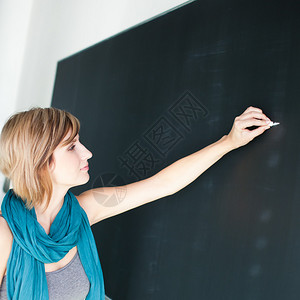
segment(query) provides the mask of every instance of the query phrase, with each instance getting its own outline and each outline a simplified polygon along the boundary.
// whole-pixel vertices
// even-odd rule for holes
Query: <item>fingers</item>
[[[251,106],[246,109],[241,115],[235,118],[233,126],[228,136],[235,148],[242,146],[246,144],[265,131],[265,130],[270,128],[270,119],[263,113],[261,109]],[[254,127],[252,126],[257,126],[257,128],[253,130],[246,129],[249,127]]]
[[[251,139],[253,139],[258,136],[262,134],[266,129],[270,128],[270,126],[266,125],[264,126],[258,127],[258,128],[249,132],[249,134],[251,137]]]
[[[245,112],[241,115],[239,117],[240,120],[243,120],[251,118],[262,119],[269,121],[271,120],[264,114],[260,112],[252,111],[248,111],[250,112]]]
[[[245,113],[252,111],[256,111],[257,112],[262,113],[262,110],[258,108],[251,106],[247,108],[244,112]]]
[[[268,126],[265,128],[270,128],[269,125],[270,119],[263,113],[261,109],[257,108],[251,106],[246,109],[244,113],[239,116],[235,118],[235,126],[241,130],[245,129],[248,127],[257,126],[261,127],[262,126]],[[259,131],[255,131],[254,134],[257,132]]]
[[[254,118],[248,118],[250,119],[240,120],[236,121],[237,128],[244,129],[248,127],[257,126],[269,126],[269,121],[264,119],[263,120]]]

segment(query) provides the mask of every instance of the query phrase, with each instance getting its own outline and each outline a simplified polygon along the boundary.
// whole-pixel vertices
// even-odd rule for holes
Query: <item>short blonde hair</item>
[[[20,112],[13,115],[6,122],[2,130],[0,138],[0,171],[12,181],[15,194],[22,198],[26,206],[29,210],[38,205],[39,206],[45,198],[46,202],[45,210],[48,207],[53,191],[52,181],[50,176],[49,167],[53,153],[56,148],[62,141],[71,129],[71,135],[61,146],[65,146],[69,144],[79,132],[80,128],[80,123],[78,119],[70,113],[66,111],[52,107],[46,108],[34,107],[27,111]]]

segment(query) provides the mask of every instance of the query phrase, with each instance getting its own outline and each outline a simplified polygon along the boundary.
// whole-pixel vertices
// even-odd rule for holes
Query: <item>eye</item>
[[[67,150],[70,151],[74,150],[75,146],[76,145],[73,145]]]

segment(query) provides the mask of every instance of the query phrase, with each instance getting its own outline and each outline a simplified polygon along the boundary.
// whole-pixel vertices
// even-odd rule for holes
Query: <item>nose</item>
[[[86,160],[90,159],[93,155],[86,147],[82,145],[83,149],[82,150],[82,154],[81,156],[82,160]]]

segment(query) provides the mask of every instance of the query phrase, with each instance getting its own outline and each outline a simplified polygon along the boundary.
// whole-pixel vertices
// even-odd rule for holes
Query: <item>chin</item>
[[[88,173],[87,175],[83,176],[86,178],[81,178],[76,185],[84,185],[85,184],[89,181],[90,177]]]
[[[89,181],[90,177],[88,173],[87,175],[88,175],[86,179],[82,181],[84,182],[81,184],[85,184]]]

